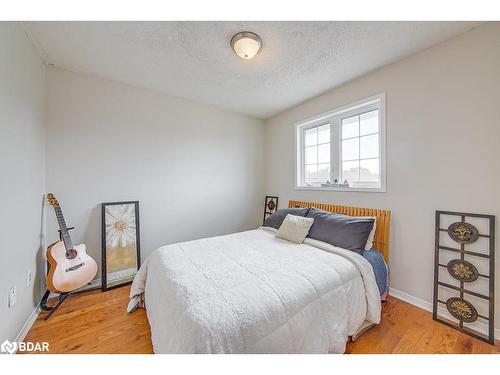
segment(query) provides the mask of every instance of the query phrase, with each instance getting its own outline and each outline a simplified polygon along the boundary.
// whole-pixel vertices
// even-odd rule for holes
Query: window
[[[360,191],[385,191],[385,114],[384,101],[385,95],[381,94],[354,104],[313,118],[297,125],[297,188],[335,190]]]

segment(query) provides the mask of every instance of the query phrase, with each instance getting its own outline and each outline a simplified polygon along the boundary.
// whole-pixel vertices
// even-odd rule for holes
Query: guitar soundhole
[[[66,256],[68,259],[72,259],[76,257],[77,255],[77,251],[73,249],[70,249],[66,251]]]

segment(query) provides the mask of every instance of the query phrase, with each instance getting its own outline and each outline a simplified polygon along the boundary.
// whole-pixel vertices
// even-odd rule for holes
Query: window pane
[[[305,150],[305,164],[316,164],[317,162],[317,151],[318,147],[316,146],[312,146],[310,147],[306,147]]]
[[[327,181],[338,181],[341,185],[345,180],[352,189],[379,189],[386,184],[380,178],[386,175],[382,145],[386,141],[382,137],[386,125],[380,120],[384,110],[383,99],[375,99],[371,98],[363,102],[359,102],[349,107],[345,107],[340,111],[333,111],[328,114],[320,115],[307,123],[300,123],[295,129],[297,137],[295,144],[301,148],[294,149],[298,155],[296,169],[296,184],[320,188]],[[330,189],[335,190],[334,184]]]
[[[326,143],[319,146],[318,147],[318,163],[329,163],[330,161],[330,143]]]
[[[353,137],[357,137],[359,134],[359,116],[356,116],[348,118],[342,119],[342,139],[350,138]]]
[[[347,162],[342,162],[342,184],[346,178],[349,183],[360,181],[359,180],[359,161],[349,161]]]
[[[316,145],[317,143],[317,128],[313,128],[311,129],[305,130],[305,146],[308,147],[306,146]]]
[[[306,165],[305,170],[305,182],[308,183],[313,183],[318,181],[317,170],[317,165],[315,164],[313,165]]]
[[[325,125],[318,128],[318,142],[319,144],[324,143],[329,143],[330,141],[330,125],[328,124],[329,125]]]
[[[370,182],[374,181],[376,182],[380,180],[379,158],[375,159],[361,160],[360,163],[360,180]]]
[[[318,180],[323,183],[329,180],[330,180],[330,164],[318,164]]]
[[[360,135],[363,135],[377,133],[379,132],[379,111],[375,110],[370,112],[360,115]]]
[[[342,160],[348,160],[359,159],[359,138],[352,138],[354,139],[343,140],[342,143]]]
[[[379,157],[379,136],[380,135],[376,134],[375,135],[371,135],[362,137],[360,139],[360,144],[361,150],[360,157],[361,159]]]

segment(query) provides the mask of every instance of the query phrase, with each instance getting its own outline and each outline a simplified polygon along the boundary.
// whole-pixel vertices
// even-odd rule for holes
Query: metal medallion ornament
[[[477,320],[478,316],[478,313],[475,307],[468,301],[464,299],[457,297],[452,297],[447,300],[446,305],[448,312],[454,317],[459,320],[467,323],[471,323]]]
[[[472,224],[464,222],[456,222],[451,224],[448,228],[448,233],[451,238],[457,242],[467,244],[474,242],[479,238],[479,232]]]
[[[450,261],[447,265],[447,269],[450,275],[457,280],[463,282],[472,282],[477,280],[479,274],[477,268],[471,263],[467,261],[458,259],[455,259]]]

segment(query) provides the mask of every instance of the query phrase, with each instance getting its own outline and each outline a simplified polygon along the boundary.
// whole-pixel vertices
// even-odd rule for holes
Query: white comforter
[[[355,334],[365,321],[379,324],[381,311],[380,298],[371,265],[359,254],[310,239],[299,245],[275,237],[275,233],[267,228],[164,246],[152,253],[140,269],[132,285],[129,311],[139,304],[144,294],[155,353],[343,353],[348,336]]]

